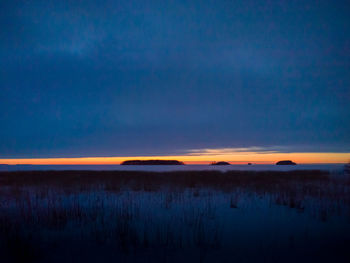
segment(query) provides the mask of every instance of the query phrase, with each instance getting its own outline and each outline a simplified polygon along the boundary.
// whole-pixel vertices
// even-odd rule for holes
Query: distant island
[[[128,160],[123,162],[119,165],[184,165],[184,163],[176,160]]]
[[[281,160],[283,161],[279,161],[275,164],[278,165],[296,165],[296,163],[290,160]]]
[[[214,162],[210,164],[212,165],[230,165],[230,163],[223,161],[219,161],[221,162]]]

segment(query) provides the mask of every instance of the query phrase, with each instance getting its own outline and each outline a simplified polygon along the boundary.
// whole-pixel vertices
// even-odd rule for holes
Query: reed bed
[[[135,172],[111,171],[105,172],[83,171],[35,171],[31,172],[0,172],[0,252],[5,262],[67,262],[80,261],[93,262],[101,260],[108,262],[175,262],[179,261],[192,262],[226,262],[233,258],[239,261],[254,261],[263,256],[269,261],[282,260],[288,262],[282,251],[292,252],[291,244],[295,238],[288,236],[284,244],[284,235],[277,241],[271,241],[276,248],[282,244],[281,253],[268,253],[267,243],[246,245],[244,234],[240,235],[238,225],[247,226],[246,220],[252,220],[262,214],[276,214],[276,219],[288,215],[297,219],[302,215],[316,224],[332,224],[339,221],[345,231],[338,235],[334,234],[333,243],[338,244],[337,248],[330,247],[317,257],[322,261],[331,258],[335,252],[342,259],[349,259],[347,250],[342,248],[347,241],[345,237],[350,221],[350,210],[349,181],[346,176],[335,176],[323,171],[257,172],[238,171],[220,172],[212,171],[156,173],[152,172]],[[311,239],[315,245],[309,254],[310,259],[315,259],[316,252],[320,247],[318,239]],[[290,263],[303,257],[303,249],[299,248],[290,259]],[[230,233],[235,229],[235,239]],[[253,238],[259,240],[257,233]],[[232,249],[237,252],[233,256]]]

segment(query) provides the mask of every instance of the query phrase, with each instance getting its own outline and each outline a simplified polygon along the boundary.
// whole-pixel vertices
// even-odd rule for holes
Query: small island
[[[281,160],[283,161],[279,161],[275,164],[278,165],[296,165],[296,163],[290,160]]]
[[[220,162],[214,162],[210,164],[212,165],[230,165],[230,163],[223,161],[218,161]]]
[[[128,160],[123,162],[119,165],[184,165],[184,163],[176,160]]]

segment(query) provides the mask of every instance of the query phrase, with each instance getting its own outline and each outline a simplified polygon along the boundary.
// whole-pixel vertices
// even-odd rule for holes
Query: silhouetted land
[[[218,161],[220,162],[214,162],[210,164],[212,165],[230,165],[230,163],[223,161]]]
[[[122,162],[121,165],[184,165],[184,163],[176,160],[129,160]]]
[[[26,171],[0,172],[0,184],[3,186],[9,185],[16,186],[26,186],[55,185],[59,187],[84,186],[99,184],[123,185],[127,186],[138,185],[159,187],[169,185],[181,187],[189,187],[200,186],[220,188],[254,186],[267,190],[272,188],[277,185],[280,186],[287,186],[294,182],[321,182],[328,183],[330,179],[328,171],[316,170],[275,171],[237,171],[224,172],[216,171],[185,171],[163,172],[125,171]]]
[[[278,165],[296,165],[296,163],[290,160],[281,160],[283,161],[279,161],[275,164]]]

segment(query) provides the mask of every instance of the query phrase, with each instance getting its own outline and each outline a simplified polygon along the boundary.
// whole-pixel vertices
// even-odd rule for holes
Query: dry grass
[[[112,260],[127,261],[122,255],[128,255],[130,263],[135,260],[134,256],[144,253],[153,256],[160,256],[157,261],[169,262],[174,252],[190,248],[198,253],[198,262],[205,261],[206,251],[219,250],[222,244],[220,224],[217,220],[218,208],[214,198],[218,195],[224,196],[227,208],[231,208],[235,211],[240,211],[247,200],[256,198],[269,200],[270,205],[281,205],[302,213],[307,213],[321,221],[326,221],[332,216],[341,214],[350,219],[350,208],[349,181],[347,177],[334,177],[326,172],[320,171],[264,172],[241,171],[219,172],[215,171],[177,172],[138,172],[110,171],[106,172],[86,171],[40,171],[36,172],[0,172],[0,251],[5,259],[16,262],[29,262],[46,261],[44,256],[58,249],[69,251],[69,242],[75,244],[93,243],[95,248],[107,247]],[[150,207],[143,207],[154,203],[157,211]],[[166,211],[178,211],[169,216]],[[157,213],[164,213],[164,217],[157,217]]]

